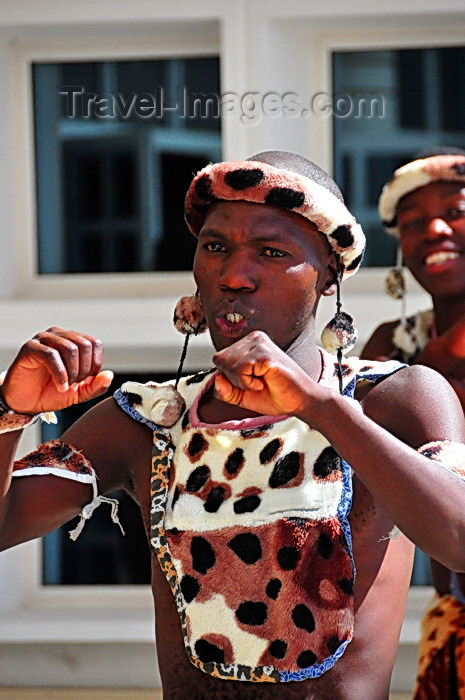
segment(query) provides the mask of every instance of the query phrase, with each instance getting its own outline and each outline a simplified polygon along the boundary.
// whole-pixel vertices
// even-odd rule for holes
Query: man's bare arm
[[[21,413],[34,413],[59,409],[88,399],[103,393],[111,382],[112,374],[100,371],[103,357],[100,343],[91,337],[58,329],[51,329],[24,346],[8,371],[2,390],[3,397],[12,408]],[[0,457],[2,488],[0,548],[4,549],[26,540],[45,534],[71,519],[92,499],[93,494],[91,485],[47,475],[11,478],[13,464],[20,431],[0,435]],[[150,431],[137,424],[122,412],[112,398],[108,399],[87,413],[62,436],[63,441],[82,451],[98,476],[98,492],[103,494],[121,487],[131,491],[132,483],[129,475],[130,461],[138,458],[137,444],[145,445],[144,454],[150,458]]]

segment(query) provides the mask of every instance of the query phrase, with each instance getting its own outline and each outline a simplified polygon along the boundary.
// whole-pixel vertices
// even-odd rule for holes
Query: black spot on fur
[[[299,656],[296,661],[297,665],[301,668],[306,668],[312,666],[316,661],[316,655],[310,650],[304,650]]]
[[[246,438],[252,438],[260,435],[268,431],[272,428],[272,424],[267,424],[262,426],[252,428],[248,428],[240,431],[241,437]]]
[[[286,570],[290,570],[295,569],[299,558],[299,550],[294,546],[284,546],[279,549],[277,553],[277,559],[279,564],[282,569]]]
[[[217,646],[203,639],[199,639],[195,644],[195,650],[196,654],[200,660],[204,663],[209,663],[213,662],[218,663],[224,663],[225,659],[224,656],[224,651]]]
[[[457,174],[462,175],[464,175],[465,173],[465,162],[461,163],[457,163],[453,165],[452,166],[452,170],[454,170]]]
[[[354,242],[354,237],[351,231],[351,227],[346,224],[342,224],[335,229],[330,235],[331,237],[335,239],[338,244],[341,248],[346,248],[352,246]]]
[[[228,542],[228,546],[245,564],[254,564],[262,558],[262,549],[259,538],[254,533],[242,533],[237,535]]]
[[[261,500],[258,495],[251,495],[238,499],[234,504],[233,509],[236,514],[242,514],[248,512],[252,512],[256,510],[260,506]]]
[[[174,508],[174,507],[178,499],[179,499],[180,493],[178,486],[176,486],[174,492],[171,506],[173,510]]]
[[[341,459],[332,446],[328,446],[321,452],[316,461],[314,467],[314,473],[319,478],[325,478],[331,474],[334,471],[341,469]]]
[[[261,463],[264,464],[268,463],[276,454],[280,446],[280,438],[275,438],[268,443],[261,451],[259,457]]]
[[[341,372],[343,377],[347,376],[351,372],[351,368],[349,365],[343,364],[341,366]],[[337,361],[334,365],[334,374],[336,375],[338,372],[338,365]]]
[[[227,185],[233,189],[238,190],[244,190],[257,185],[263,180],[264,174],[262,170],[258,168],[248,169],[240,168],[225,174],[224,180]]]
[[[265,199],[265,203],[289,210],[301,207],[305,201],[305,196],[303,192],[286,187],[275,187],[270,190]]]
[[[51,454],[59,461],[63,461],[67,459],[72,456],[73,451],[67,444],[62,442],[58,442],[51,446],[50,449]]]
[[[363,252],[355,258],[354,259],[347,267],[347,271],[351,271],[357,269],[358,267],[361,263],[363,259],[364,254]]]
[[[184,430],[188,427],[189,423],[189,411],[186,411],[184,414],[182,421],[181,428],[182,426],[182,430]]]
[[[442,445],[434,445],[423,450],[422,449],[421,454],[426,457],[431,458],[434,456],[436,456],[441,453],[442,449]]]
[[[228,457],[225,464],[225,469],[227,473],[231,475],[236,474],[239,469],[242,465],[244,461],[244,456],[242,448],[236,448]]]
[[[279,659],[283,659],[287,652],[287,643],[283,640],[273,640],[268,649],[269,653],[274,657]]]
[[[301,457],[300,453],[293,451],[278,460],[275,465],[269,480],[269,486],[272,488],[278,488],[283,486],[296,477],[299,472]]]
[[[211,186],[211,181],[209,176],[205,174],[197,180],[195,187],[196,194],[199,198],[209,202],[213,201],[216,198],[212,191]]]
[[[195,433],[192,437],[189,443],[188,448],[188,452],[191,457],[193,457],[204,450],[207,445],[207,443],[201,433]]]
[[[342,641],[337,635],[332,635],[328,640],[326,644],[329,651],[331,655],[335,653],[339,647],[341,645]]]
[[[349,595],[353,595],[353,579],[351,578],[343,578],[339,579],[338,584],[341,589],[345,594]]]
[[[395,215],[391,220],[387,221],[388,220],[383,220],[382,223],[384,227],[389,228],[393,228],[397,226],[397,215]]]
[[[142,403],[142,397],[139,395],[135,393],[129,392],[123,392],[123,394],[126,398],[128,402],[129,406],[133,407],[137,405],[141,405]]]
[[[205,484],[208,480],[210,476],[210,470],[207,466],[203,465],[198,467],[191,472],[186,483],[186,490],[189,492],[195,492],[200,490]]]
[[[184,575],[181,580],[180,585],[181,591],[186,602],[189,603],[195,598],[198,593],[200,589],[200,585],[198,581],[193,577],[189,575]]]
[[[266,594],[270,599],[276,600],[282,587],[282,583],[279,579],[275,578],[269,581],[266,588]]]
[[[313,614],[307,606],[303,604],[299,604],[292,610],[292,619],[297,628],[303,629],[310,633],[315,630],[315,622]]]
[[[205,538],[198,536],[192,538],[190,550],[191,550],[192,563],[194,570],[204,575],[216,562],[216,557],[213,549],[210,543]]]
[[[322,532],[319,536],[317,544],[317,548],[320,555],[325,559],[329,559],[333,552],[333,545],[330,537],[326,533]]]
[[[257,626],[264,624],[267,618],[267,605],[262,602],[245,601],[239,605],[236,611],[236,617],[242,624]]]
[[[225,489],[221,486],[216,486],[210,491],[204,504],[204,508],[207,512],[212,513],[217,512],[224,500],[225,496]]]
[[[213,369],[208,370],[199,372],[194,375],[193,375],[186,380],[186,385],[190,385],[194,384],[199,383],[208,375],[215,371],[214,367]]]

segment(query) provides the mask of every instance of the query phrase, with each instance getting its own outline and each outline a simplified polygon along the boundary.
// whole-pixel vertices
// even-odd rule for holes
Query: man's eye
[[[205,244],[204,248],[210,252],[220,252],[224,249],[222,245],[220,243],[214,242],[210,242]]]
[[[465,216],[465,208],[455,207],[457,208],[451,208],[448,212],[448,218],[451,219],[457,219]]]
[[[270,257],[285,257],[286,253],[277,249],[269,247],[270,248],[265,248],[263,252],[264,255]]]
[[[402,231],[406,231],[413,230],[421,226],[423,222],[424,221],[420,218],[412,218],[412,219],[404,221],[399,221],[399,229]]]

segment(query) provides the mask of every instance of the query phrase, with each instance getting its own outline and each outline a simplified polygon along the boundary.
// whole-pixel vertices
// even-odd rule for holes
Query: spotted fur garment
[[[260,417],[211,425],[200,422],[197,411],[200,398],[213,383],[214,371],[183,379],[177,387],[186,402],[186,412],[171,429],[161,429],[149,419],[154,387],[128,382],[114,395],[118,403],[130,416],[152,427],[154,438],[152,480],[151,543],[174,594],[184,636],[186,651],[192,663],[206,673],[226,679],[280,682],[317,677],[329,669],[343,653],[353,636],[353,586],[355,574],[348,517],[352,496],[351,471],[321,434],[294,417]],[[376,381],[401,367],[398,363],[375,363],[350,358],[343,363],[345,393],[350,401],[357,380]],[[334,358],[322,351],[324,362],[323,381],[337,389],[338,378]]]

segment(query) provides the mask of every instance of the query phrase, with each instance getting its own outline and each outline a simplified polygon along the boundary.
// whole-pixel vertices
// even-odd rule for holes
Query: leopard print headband
[[[208,207],[217,200],[236,201],[244,201],[277,206],[285,210],[295,212],[312,222],[322,234],[326,235],[331,247],[340,257],[343,280],[357,271],[361,263],[365,246],[365,237],[361,227],[342,201],[324,186],[311,179],[288,170],[274,167],[260,161],[238,161],[236,162],[223,162],[209,165],[197,173],[190,186],[185,199],[185,219],[190,231],[197,237],[203,225]]]
[[[384,186],[378,201],[378,210],[380,217],[387,232],[397,237],[399,236],[399,230],[397,224],[397,206],[401,198],[417,189],[437,181],[465,182],[465,156],[459,155],[437,155],[413,161],[396,170],[391,178]]]

